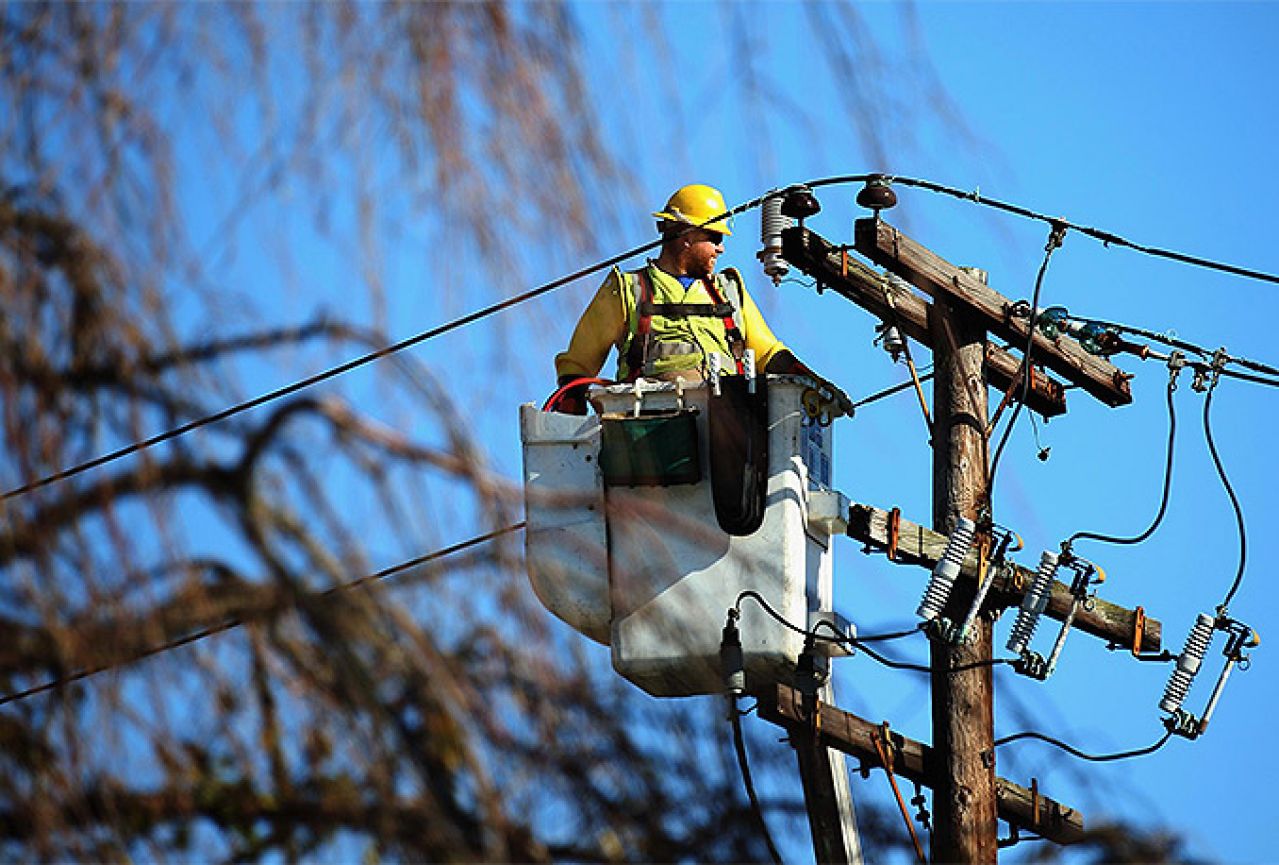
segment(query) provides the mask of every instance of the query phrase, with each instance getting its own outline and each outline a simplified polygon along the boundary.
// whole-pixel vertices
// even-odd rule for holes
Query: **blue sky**
[[[1279,5],[1206,3],[924,3],[917,10],[923,45],[970,136],[947,131],[922,93],[917,95],[914,142],[891,148],[886,165],[866,163],[850,123],[906,123],[870,106],[853,116],[792,26],[803,10],[787,3],[750,8],[770,17],[768,61],[788,95],[820,110],[812,134],[763,109],[778,146],[766,155],[777,172],[764,186],[868,169],[925,177],[1107,230],[1136,242],[1279,272],[1270,222],[1279,187],[1272,164],[1279,117],[1272,89],[1279,80]],[[1096,824],[1111,815],[1184,832],[1193,853],[1213,861],[1258,862],[1273,859],[1271,832],[1260,816],[1275,811],[1256,782],[1279,771],[1279,757],[1266,735],[1277,689],[1265,638],[1275,632],[1276,605],[1267,574],[1275,557],[1276,494],[1269,437],[1279,403],[1275,390],[1226,381],[1214,397],[1212,422],[1218,448],[1243,507],[1249,534],[1248,571],[1231,612],[1260,631],[1264,641],[1251,671],[1232,677],[1208,734],[1194,743],[1176,739],[1154,756],[1101,766],[1064,758],[1044,744],[1020,743],[1000,750],[1000,773],[1077,806]],[[1080,528],[1132,536],[1146,527],[1158,506],[1166,431],[1164,366],[1128,357],[1117,363],[1134,374],[1134,405],[1112,410],[1072,391],[1067,415],[1040,427],[1052,457],[1041,463],[1024,415],[1004,457],[996,503],[996,519],[1019,530],[1028,545],[1017,561],[1033,568],[1040,554]],[[1279,362],[1271,335],[1279,308],[1278,287],[1144,256],[1071,233],[1048,269],[1042,299],[1085,315],[1124,322],[1266,362]],[[1177,652],[1197,612],[1213,610],[1236,571],[1237,543],[1232,512],[1207,455],[1201,424],[1202,399],[1184,375],[1176,397],[1178,428],[1172,497],[1167,518],[1152,539],[1130,550],[1083,543],[1077,549],[1108,570],[1103,597],[1131,608],[1139,604],[1164,623],[1165,647]],[[1140,663],[1076,632],[1053,679],[1041,684],[1002,670],[996,676],[997,736],[1025,729],[1015,709],[1030,706],[1041,730],[1094,754],[1149,745],[1162,733],[1157,706],[1169,667]],[[720,184],[732,202],[756,196],[760,155],[747,118],[761,107],[734,102],[730,63],[718,62],[721,17],[707,7],[686,7],[689,27],[675,42],[689,58],[705,40],[708,62],[687,65],[684,86],[704,112],[653,131],[659,142],[676,133],[691,152],[686,163],[648,155],[636,180],[655,203],[689,179]],[[767,285],[754,260],[754,215],[743,218],[724,261],[745,271],[773,326],[804,358],[856,397],[901,380],[905,373],[870,345],[873,319],[833,295],[818,296],[797,284]],[[899,189],[901,204],[887,216],[947,259],[989,269],[991,286],[1013,298],[1029,297],[1046,238],[1045,226],[917,191]],[[917,407],[907,393],[838,425],[836,485],[851,497],[928,521],[929,456]],[[841,610],[868,632],[909,623],[926,575],[864,557],[850,541],[841,552],[836,579]],[[927,691],[907,674],[884,672],[862,657],[842,662],[838,682],[845,707],[928,741]],[[918,59],[900,30],[900,6],[875,3],[864,10],[894,69],[907,70]],[[811,225],[834,242],[850,241],[854,188],[821,192],[825,210]],[[1186,707],[1199,713],[1221,664],[1219,636]],[[854,785],[855,794],[890,801],[878,777]],[[1056,627],[1044,624],[1036,647],[1046,652]],[[1006,639],[1011,613],[998,624],[997,646]],[[646,214],[640,213],[632,237],[642,237]],[[902,87],[922,86],[903,71]],[[583,300],[594,286],[573,289]]]
[[[938,181],[1110,231],[1131,240],[1279,273],[1271,226],[1279,181],[1276,171],[1279,3],[995,3],[923,3],[916,8],[920,41],[910,40],[899,4],[869,4],[862,15],[883,49],[879,66],[851,70],[889,76],[883,101],[849,105],[850,82],[831,79],[798,3],[666,5],[670,55],[650,54],[643,34],[627,45],[602,29],[618,11],[610,3],[582,7],[583,33],[599,124],[626,161],[636,206],[601,228],[596,241],[601,256],[649,239],[652,211],[680,184],[695,181],[719,185],[732,203],[805,178],[879,170]],[[1152,757],[1101,766],[1072,761],[1039,744],[1016,744],[999,752],[999,773],[1081,808],[1091,823],[1111,815],[1182,831],[1193,853],[1216,862],[1264,862],[1274,857],[1259,780],[1279,772],[1279,755],[1267,736],[1279,666],[1270,663],[1268,636],[1279,635],[1279,608],[1267,574],[1279,556],[1271,442],[1279,391],[1226,381],[1213,399],[1214,434],[1249,529],[1248,573],[1231,612],[1262,633],[1254,668],[1232,679],[1208,734],[1196,743],[1177,740]],[[1166,428],[1163,366],[1126,357],[1117,363],[1134,374],[1134,405],[1114,410],[1072,391],[1067,415],[1040,427],[1052,458],[1043,462],[1023,416],[1000,469],[995,518],[1025,537],[1024,566],[1078,529],[1134,535],[1147,525],[1158,503]],[[1279,364],[1272,334],[1279,317],[1279,287],[1164,261],[1070,234],[1047,270],[1042,301]],[[1166,647],[1177,652],[1196,614],[1216,606],[1234,574],[1237,551],[1233,515],[1207,455],[1199,419],[1203,401],[1184,376],[1176,400],[1179,421],[1172,498],[1165,524],[1149,541],[1130,550],[1081,545],[1110,575],[1101,595],[1163,621]],[[446,372],[496,468],[513,476],[520,470],[516,406],[550,393],[552,361],[598,281],[589,278],[546,299],[422,346],[416,356]],[[1162,733],[1157,707],[1169,668],[1140,663],[1075,633],[1053,678],[1040,684],[1001,670],[996,675],[997,736],[1023,730],[1017,707],[1030,707],[1042,730],[1093,754],[1144,746]],[[296,321],[327,305],[368,321],[369,310],[347,307],[359,244],[338,212],[331,236],[316,237],[291,222],[284,254],[265,243],[298,203],[285,197],[236,226],[219,276],[253,294],[269,320]],[[904,379],[905,372],[871,344],[874,319],[836,296],[766,281],[755,259],[756,216],[743,216],[722,264],[740,267],[772,326],[800,356],[857,398]],[[870,407],[837,427],[835,482],[851,498],[928,522],[930,457],[918,408],[905,394]],[[899,189],[900,205],[886,217],[945,258],[989,270],[991,286],[1012,298],[1029,297],[1047,233],[1045,226],[920,191]],[[430,266],[428,230],[411,223],[400,235],[375,238],[387,257],[382,273],[392,338],[403,338],[482,304],[468,287],[487,274],[469,263]],[[863,556],[850,540],[840,549],[836,577],[839,609],[867,633],[909,625],[927,574]],[[926,689],[910,674],[886,672],[862,657],[839,662],[840,704],[918,739],[929,741]],[[512,225],[499,226],[526,288],[585,263],[540,250],[546,238]],[[774,90],[770,99],[744,90],[727,35],[735,14],[754,22],[749,36]],[[855,186],[821,191],[824,212],[810,224],[833,242],[851,242]],[[185,204],[215,215],[235,198],[204,188]],[[872,159],[856,129],[874,124],[887,136],[883,162]],[[343,385],[352,395],[376,395],[377,379],[361,371]],[[931,87],[943,87],[966,130],[958,131],[942,114]],[[854,794],[889,804],[886,784],[854,780]],[[515,348],[511,375],[492,377],[493,357]],[[411,215],[420,202],[390,197],[386,212]],[[272,294],[257,292],[261,270],[283,275]],[[1208,696],[1203,680],[1186,703],[1197,712]],[[1221,662],[1217,642],[1201,679],[1213,678]],[[1044,624],[1037,647],[1044,651],[1054,629]],[[1006,615],[996,634],[1001,647],[1012,618]],[[902,650],[922,658],[922,641]]]
[[[600,234],[601,254],[647,239],[649,214],[674,187],[690,181],[717,183],[732,203],[804,178],[873,170],[929,178],[1107,230],[1138,242],[1279,272],[1269,224],[1279,188],[1272,162],[1279,118],[1273,91],[1279,69],[1272,47],[1279,30],[1279,6],[1266,4],[926,3],[917,8],[924,55],[905,37],[898,5],[870,4],[864,16],[884,46],[884,68],[901,83],[885,104],[849,107],[803,37],[801,6],[783,3],[746,7],[749,14],[768,17],[760,58],[781,86],[777,102],[748,103],[736,83],[723,10],[707,5],[668,7],[682,103],[671,109],[658,74],[619,101],[606,97],[622,72],[607,65],[625,49],[591,42],[602,125],[639,134],[617,137],[644,207],[619,215],[620,231]],[[1093,824],[1114,816],[1184,832],[1193,853],[1218,862],[1258,862],[1273,859],[1270,831],[1258,817],[1274,805],[1239,796],[1279,769],[1279,757],[1265,735],[1277,688],[1264,641],[1253,669],[1232,679],[1208,734],[1196,743],[1177,740],[1152,757],[1101,766],[1072,761],[1044,745],[1023,742],[1000,751],[999,772],[1082,809]],[[1024,416],[1009,446],[999,478],[996,519],[1019,530],[1028,545],[1017,561],[1033,568],[1040,553],[1079,529],[1134,535],[1146,527],[1158,503],[1166,428],[1163,366],[1126,357],[1119,365],[1135,374],[1133,406],[1111,410],[1074,391],[1068,415],[1040,428],[1052,458],[1043,464]],[[1268,362],[1279,362],[1271,335],[1279,310],[1277,287],[1118,250],[1073,233],[1053,258],[1042,299],[1083,314],[1176,333],[1191,342]],[[1207,455],[1199,419],[1203,401],[1186,378],[1177,393],[1178,433],[1172,498],[1164,525],[1149,541],[1133,549],[1080,547],[1109,572],[1102,596],[1129,607],[1140,605],[1165,625],[1165,646],[1177,652],[1197,612],[1215,608],[1234,573],[1237,551],[1233,516]],[[1029,707],[1042,730],[1093,754],[1145,746],[1162,734],[1157,706],[1169,668],[1135,662],[1076,632],[1053,679],[1039,684],[1002,670],[996,675],[997,736],[1024,730],[1017,707]],[[774,328],[802,357],[857,397],[902,380],[904,371],[871,345],[873,319],[833,295],[765,281],[754,258],[756,217],[742,217],[723,264],[741,267]],[[1272,529],[1278,501],[1268,444],[1279,392],[1227,381],[1213,400],[1216,439],[1249,527],[1249,569],[1232,611],[1265,635],[1279,632],[1267,570],[1279,554]],[[947,259],[988,269],[992,287],[1013,298],[1029,297],[1046,238],[1045,226],[922,192],[900,189],[901,204],[888,217]],[[906,394],[838,425],[836,485],[852,498],[928,520],[929,454],[917,407]],[[476,417],[497,467],[518,472],[515,405],[543,397],[551,382],[550,361],[597,282],[588,279],[522,313],[539,322],[531,341],[518,340],[522,371],[510,385],[482,383]],[[926,574],[864,557],[850,540],[840,552],[836,578],[840,609],[868,633],[910,623]],[[927,690],[916,679],[859,658],[841,662],[838,684],[842,705],[928,742]],[[811,225],[834,242],[851,241],[855,187],[822,191],[824,211]],[[927,58],[968,131],[962,135],[944,125],[916,67]],[[483,330],[423,348],[424,359],[484,358]],[[886,164],[871,164],[855,131],[857,124],[880,124],[891,137]],[[886,785],[878,777],[854,783],[855,794],[890,804]],[[530,285],[561,272],[531,254]],[[585,9],[586,36],[611,12],[605,6]],[[1218,641],[1200,679],[1214,678],[1221,662]],[[788,101],[808,107],[811,125],[794,122]],[[1186,702],[1197,713],[1208,696],[1202,681]],[[1044,652],[1056,629],[1043,625],[1037,647]],[[540,239],[513,236],[512,246],[529,249]],[[1006,638],[1011,614],[999,624],[997,646]]]
[[[1271,92],[1279,70],[1271,47],[1279,30],[1279,7],[1267,4],[988,4],[922,4],[919,15],[930,57],[966,123],[991,149],[976,155],[936,134],[888,171],[921,175],[1112,231],[1131,240],[1277,271],[1279,258],[1270,239],[1271,208],[1279,188],[1271,163],[1279,118]],[[1060,759],[1042,744],[1019,744],[1000,750],[1000,772],[1024,784],[1035,774],[1044,790],[1100,821],[1108,813],[1171,825],[1188,836],[1191,851],[1213,861],[1255,862],[1273,859],[1270,831],[1258,817],[1275,809],[1246,791],[1279,768],[1279,758],[1265,736],[1276,693],[1264,637],[1274,631],[1273,589],[1265,576],[1274,557],[1275,477],[1267,444],[1279,397],[1273,390],[1227,382],[1214,397],[1213,422],[1218,448],[1241,500],[1249,533],[1249,569],[1232,611],[1263,634],[1254,669],[1231,679],[1210,731],[1198,742],[1175,741],[1154,756],[1102,767]],[[1118,364],[1136,374],[1133,406],[1111,410],[1074,391],[1068,414],[1040,430],[1053,456],[1041,464],[1024,417],[1005,457],[996,504],[997,519],[1020,530],[1027,542],[1023,565],[1079,528],[1134,535],[1147,525],[1157,506],[1166,432],[1163,366],[1126,357]],[[1070,234],[1048,270],[1042,300],[1085,314],[1178,334],[1187,341],[1272,363],[1276,287],[1144,257]],[[1179,424],[1172,498],[1166,523],[1146,544],[1121,551],[1093,544],[1086,551],[1110,573],[1102,596],[1127,606],[1142,605],[1165,625],[1165,646],[1177,652],[1196,613],[1216,606],[1235,571],[1237,544],[1229,504],[1209,462],[1199,421],[1203,400],[1184,377],[1176,400]],[[996,676],[997,736],[1023,729],[1011,711],[1017,703],[1033,706],[1044,731],[1093,753],[1140,747],[1160,736],[1158,704],[1168,668],[1139,664],[1075,633],[1052,680],[1038,684],[1001,670]],[[908,221],[914,237],[956,263],[985,266],[993,286],[1010,297],[1029,297],[1046,234],[1043,226],[906,191],[890,220]],[[928,461],[917,408],[905,397],[841,425],[836,478],[852,498],[927,517]],[[869,350],[867,316],[829,297],[790,304],[795,286],[783,287],[772,322],[813,362],[856,395],[902,375]],[[848,549],[837,576],[845,611],[867,630],[906,621],[922,587],[922,574],[899,573]],[[852,660],[840,675],[849,708],[928,740],[923,690]],[[1078,799],[1080,773],[1110,795]],[[1214,678],[1221,663],[1219,637],[1200,679]],[[1208,695],[1202,680],[1185,705],[1198,713]],[[848,220],[814,226],[836,239]],[[793,177],[812,171],[801,151]],[[851,332],[863,345],[848,349],[844,334]],[[1043,625],[1040,650],[1056,631]],[[996,631],[1002,646],[1011,616]],[[871,18],[893,10],[871,7]]]

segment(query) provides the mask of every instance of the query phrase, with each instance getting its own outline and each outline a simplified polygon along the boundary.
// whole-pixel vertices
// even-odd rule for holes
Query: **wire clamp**
[[[1048,240],[1045,247],[1045,252],[1050,252],[1063,246],[1068,227],[1067,222],[1057,219],[1050,219],[1050,232]]]
[[[1219,381],[1223,370],[1226,364],[1231,359],[1223,345],[1215,351],[1211,363],[1211,372],[1212,378],[1210,384],[1210,388],[1215,388]]]
[[[1177,388],[1178,379],[1181,371],[1187,364],[1185,354],[1179,350],[1175,349],[1168,354],[1167,365],[1169,372],[1169,390],[1175,392]]]

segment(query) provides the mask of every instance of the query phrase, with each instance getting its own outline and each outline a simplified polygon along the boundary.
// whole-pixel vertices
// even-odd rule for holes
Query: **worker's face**
[[[685,234],[682,239],[684,246],[682,258],[685,271],[688,275],[700,278],[708,278],[713,274],[718,256],[724,252],[724,236],[718,232],[701,229],[695,229]]]

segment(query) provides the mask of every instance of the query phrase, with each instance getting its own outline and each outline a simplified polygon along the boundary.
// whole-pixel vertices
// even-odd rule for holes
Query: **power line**
[[[751,808],[752,816],[766,845],[772,862],[776,865],[781,865],[782,861],[768,827],[757,795],[749,765],[741,722],[741,713],[737,708],[735,698],[730,698],[728,710],[732,730],[733,742],[739,768]]]
[[[880,175],[889,181],[948,195],[1024,217],[1063,227],[1100,241],[1106,246],[1119,246],[1152,256],[1165,258],[1182,263],[1228,273],[1252,279],[1279,284],[1279,276],[1256,270],[1192,255],[1178,251],[1135,243],[1115,234],[1092,227],[1079,225],[1064,219],[1037,212],[1023,207],[982,196],[978,190],[966,191],[921,179],[897,177],[890,175]]]
[[[914,387],[916,383],[912,380],[891,386],[852,403],[852,407],[856,409]],[[918,380],[921,383],[931,380],[936,373],[929,372],[920,376]]]
[[[573,272],[518,295],[504,300],[320,372],[211,414],[174,427],[161,433],[7,491],[0,496],[1,502],[64,480],[170,440],[202,427],[216,423],[325,381],[550,292],[576,280],[650,250],[662,243],[658,239]]]
[[[22,691],[0,696],[0,707],[32,696],[61,688],[108,670],[124,666],[190,644],[243,625],[250,618],[232,618],[218,624],[206,627],[184,636],[140,651],[126,658],[76,671]],[[418,557],[385,569],[330,588],[320,593],[319,597],[324,598],[393,576],[438,559],[446,557],[526,527],[526,520]]]
[[[1071,544],[1077,540],[1086,539],[1117,545],[1131,545],[1141,543],[1151,536],[1160,524],[1165,515],[1170,496],[1174,457],[1174,446],[1176,430],[1176,418],[1174,402],[1174,394],[1176,387],[1177,368],[1172,366],[1166,391],[1166,396],[1169,425],[1161,500],[1156,515],[1150,525],[1141,533],[1132,537],[1120,537],[1085,531],[1079,531],[1070,536],[1066,543]]]
[[[1038,303],[1044,278],[1053,254],[1063,243],[1065,228],[1059,223],[1054,222],[1045,248],[1045,254],[1036,277],[1030,308],[1026,342],[1018,375],[1022,380],[1022,394],[1012,413],[995,450],[987,477],[987,508],[993,508],[993,496],[995,480],[1002,454],[1017,420],[1029,396],[1031,381],[1031,357],[1037,320],[1040,314]]]
[[[576,280],[655,248],[661,244],[662,238],[658,238],[517,295],[287,385],[73,466],[58,471],[0,494],[0,501],[5,501],[75,476],[310,387],[552,291]],[[1116,245],[1194,265],[1279,284],[1278,276],[1165,249],[1134,243],[1114,234],[1039,213],[1023,207],[983,197],[977,191],[969,192],[922,179],[870,173],[819,178],[790,186],[820,187],[863,182],[875,178],[952,196],[1021,216],[1046,222],[1056,231],[1070,229],[1102,241],[1106,245]],[[704,221],[699,227],[745,212],[761,205],[765,200],[786,193],[784,189],[773,190]]]
[[[1199,355],[1203,360],[1186,359],[1185,365],[1206,374],[1210,372],[1242,380],[1279,388],[1279,368],[1246,358],[1231,356],[1221,349],[1216,352],[1178,338],[1169,333],[1162,333],[1130,325],[1096,318],[1072,315],[1072,319],[1120,333],[1138,336],[1155,341],[1173,348]],[[1119,350],[1136,354],[1143,359],[1153,358],[1162,360],[1166,358],[1144,346],[1124,344]],[[1219,356],[1222,363],[1235,363],[1262,375],[1253,375],[1213,366],[1211,361]]]
[[[740,593],[733,609],[739,611],[742,600],[749,599],[754,601],[773,619],[790,630],[811,640],[836,643],[857,648],[879,663],[889,668],[928,674],[935,672],[934,667],[892,660],[864,644],[871,642],[898,639],[922,632],[921,626],[899,632],[865,637],[855,637],[842,633],[831,623],[825,620],[819,621],[813,630],[808,630],[796,625],[785,618],[759,594],[751,589]],[[946,668],[949,672],[953,672],[1015,663],[1014,659],[991,659]],[[832,637],[816,633],[821,626],[826,626],[832,633]]]
[[[1239,556],[1236,574],[1219,610],[1223,615],[1240,587],[1245,572],[1247,555],[1247,536],[1242,509],[1234,490],[1227,476],[1214,441],[1210,420],[1210,410],[1218,379],[1214,376],[1209,384],[1202,415],[1205,437],[1213,464],[1227,494],[1236,520],[1239,542]]]
[[[1163,747],[1169,740],[1173,732],[1169,730],[1155,743],[1146,747],[1122,752],[1100,755],[1091,755],[1055,738],[1033,731],[1027,731],[1014,734],[995,740],[992,747],[999,747],[1019,740],[1030,739],[1039,740],[1058,748],[1082,760],[1093,762],[1109,762],[1149,755]]]

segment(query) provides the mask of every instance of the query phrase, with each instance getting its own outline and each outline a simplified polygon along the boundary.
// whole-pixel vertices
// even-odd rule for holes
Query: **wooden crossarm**
[[[1121,646],[1131,647],[1137,627],[1137,612],[1096,597],[1093,609],[1080,608],[1072,625],[1079,630]],[[899,524],[895,561],[932,568],[944,553],[947,537],[901,517]],[[887,550],[889,543],[889,512],[875,507],[854,503],[850,510],[847,534],[873,547]],[[1028,587],[1034,578],[1034,570],[1014,565],[1012,576],[996,576],[991,591],[993,602],[1009,605],[1019,603],[1024,590],[1019,591],[1017,585]],[[1068,615],[1073,598],[1066,583],[1054,581],[1046,615],[1061,622]],[[1157,652],[1161,650],[1162,624],[1157,620],[1146,616],[1141,634],[1140,651]],[[960,578],[976,579],[977,571],[977,552],[971,551],[961,567]]]
[[[931,348],[933,339],[929,321],[931,306],[924,298],[891,282],[842,249],[806,228],[794,227],[783,231],[783,255],[787,261],[825,287],[830,288],[884,321],[896,324],[903,335]],[[1027,401],[1027,406],[1046,417],[1059,416],[1067,411],[1064,386],[1044,373],[1032,376],[1032,389]],[[1008,351],[992,344],[988,347],[985,366],[989,384],[1005,392],[1019,372],[1021,361]],[[1020,387],[1013,396],[1020,394]]]
[[[855,222],[855,248],[863,255],[900,276],[934,297],[941,295],[952,299],[979,316],[988,331],[1014,344],[1025,345],[1029,320],[1011,315],[1012,302],[975,277],[945,260],[882,220],[866,217]],[[1104,359],[1088,353],[1071,337],[1062,335],[1052,340],[1037,332],[1034,337],[1032,352],[1035,359],[1109,406],[1115,407],[1132,403],[1129,375]]]
[[[1078,842],[1086,836],[1082,813],[1050,798],[1002,778],[996,778],[997,811],[1000,819],[1062,845]],[[880,766],[881,762],[873,737],[881,735],[881,727],[832,705],[822,704],[819,708],[819,743],[859,758],[867,766]],[[892,731],[889,738],[894,773],[932,789],[939,766],[934,750],[929,746]],[[803,699],[797,690],[781,684],[759,696],[758,713],[762,719],[786,728],[801,727],[812,729],[814,725],[804,709]]]

